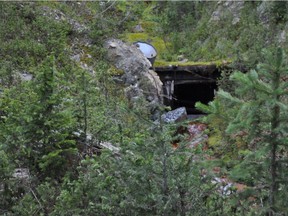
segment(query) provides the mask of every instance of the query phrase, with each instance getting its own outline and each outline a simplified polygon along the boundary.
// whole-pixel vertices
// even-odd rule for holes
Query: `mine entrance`
[[[216,87],[216,82],[196,82],[192,83],[188,83],[176,85],[174,87],[174,92],[172,101],[170,101],[164,100],[169,103],[165,105],[170,105],[172,109],[175,109],[179,107],[186,107],[187,113],[190,114],[196,114],[201,113],[195,107],[196,102],[200,102],[206,104],[213,100],[214,96],[217,86]]]
[[[156,67],[155,71],[160,78],[163,84],[164,100],[164,104],[171,107],[173,109],[180,107],[186,107],[187,113],[190,114],[197,114],[202,113],[194,107],[197,101],[207,104],[214,99],[215,92],[217,89],[216,81],[220,76],[220,70],[214,65],[203,66],[199,65],[194,65],[192,66],[179,67],[174,66],[166,67]]]

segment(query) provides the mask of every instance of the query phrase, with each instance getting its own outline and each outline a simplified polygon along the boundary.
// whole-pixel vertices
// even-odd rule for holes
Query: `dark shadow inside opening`
[[[203,113],[195,108],[195,103],[199,101],[204,104],[208,104],[209,102],[213,100],[215,92],[217,88],[216,82],[209,83],[202,82],[200,83],[179,84],[174,86],[174,91],[173,100],[172,100],[170,105],[172,109],[175,109],[179,107],[186,107],[187,113],[190,114],[199,114]]]

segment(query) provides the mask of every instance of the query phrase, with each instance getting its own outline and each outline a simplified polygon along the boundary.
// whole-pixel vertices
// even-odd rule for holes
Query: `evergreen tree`
[[[2,121],[0,125],[2,132],[0,137],[5,150],[16,160],[20,162],[19,166],[29,167],[33,170],[38,172],[47,171],[45,176],[60,176],[64,174],[67,169],[69,161],[69,157],[76,152],[76,147],[72,135],[75,123],[72,115],[69,109],[69,103],[65,101],[65,91],[61,83],[61,73],[56,70],[55,61],[52,57],[48,57],[44,63],[39,66],[38,75],[35,80],[22,83],[10,89],[5,89],[1,99],[1,105],[0,109],[6,114],[2,117]],[[64,109],[64,102],[66,106]]]
[[[237,86],[234,95],[222,90],[218,92],[217,96],[219,100],[226,104],[227,113],[231,113],[226,122],[228,122],[225,132],[230,135],[239,136],[241,131],[248,144],[248,149],[241,163],[235,166],[230,175],[236,180],[245,181],[253,191],[251,195],[257,197],[259,208],[249,209],[260,214],[278,215],[287,212],[287,208],[284,203],[287,202],[288,198],[284,191],[287,186],[287,173],[284,168],[287,167],[287,135],[288,131],[287,124],[287,112],[288,108],[287,99],[287,85],[286,81],[288,73],[288,67],[286,58],[283,49],[279,48],[275,51],[263,51],[264,63],[258,65],[257,70],[252,70],[245,74],[238,72],[234,72],[231,77]],[[212,102],[210,107],[204,107],[207,112],[220,111],[215,108],[215,102]]]
[[[199,215],[208,214],[205,204],[206,195],[211,192],[212,187],[208,177],[202,179],[200,167],[203,167],[200,162],[193,160],[196,158],[201,159],[201,147],[194,149],[188,149],[184,136],[179,148],[174,149],[171,144],[172,137],[171,134],[174,133],[176,125],[172,124],[162,125],[155,125],[147,119],[143,118],[131,110],[130,115],[136,115],[140,127],[134,128],[129,128],[129,134],[124,124],[122,127],[123,131],[122,142],[119,151],[113,152],[109,150],[103,150],[100,157],[86,158],[78,168],[80,173],[79,178],[73,181],[68,180],[64,184],[53,215],[69,215],[73,214],[90,215]]]
[[[77,152],[75,140],[73,140],[72,135],[75,123],[72,114],[69,109],[69,102],[66,102],[67,98],[65,98],[67,94],[63,88],[63,75],[57,70],[54,57],[48,57],[41,66],[37,76],[34,90],[37,95],[37,100],[36,102],[30,111],[32,116],[31,122],[27,126],[27,138],[29,141],[29,146],[33,153],[33,159],[35,162],[36,168],[41,170],[48,176],[61,177],[66,171],[73,159],[69,158]],[[65,103],[66,107],[62,107]]]

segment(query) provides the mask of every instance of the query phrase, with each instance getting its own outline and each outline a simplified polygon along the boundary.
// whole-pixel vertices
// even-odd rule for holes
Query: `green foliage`
[[[271,13],[273,17],[273,21],[277,23],[282,22],[286,22],[288,19],[287,13],[288,7],[288,3],[284,1],[274,1],[272,6],[271,9]]]
[[[11,181],[10,180],[12,173],[13,167],[10,163],[9,159],[6,153],[2,150],[0,150],[0,189],[0,213],[3,214],[4,214],[6,209],[11,205],[13,196],[13,192],[12,189],[13,185]]]
[[[132,109],[124,94],[123,86],[113,83],[113,75],[120,75],[105,61],[105,51],[102,46],[105,39],[121,35],[129,41],[151,39],[162,59],[172,61],[180,54],[192,60],[214,60],[226,58],[234,59],[251,67],[261,60],[259,53],[265,43],[273,43],[275,32],[282,28],[288,19],[284,13],[288,3],[274,2],[270,4],[271,25],[275,31],[271,31],[261,24],[255,10],[261,3],[245,2],[238,24],[232,24],[233,15],[227,10],[219,22],[211,22],[211,13],[219,6],[214,2],[150,2],[108,1],[104,2],[0,2],[0,40],[1,44],[0,81],[0,214],[8,215],[264,215],[269,209],[278,212],[286,212],[287,148],[287,116],[287,68],[282,51],[276,53],[265,52],[268,64],[264,64],[244,75],[238,71],[234,73],[231,82],[227,83],[229,72],[225,73],[219,82],[221,90],[215,100],[207,106],[199,104],[199,108],[210,114],[205,118],[209,125],[209,147],[220,160],[205,161],[208,152],[202,152],[201,145],[194,149],[187,148],[187,137],[180,136],[179,148],[174,149],[171,144],[175,130],[179,125],[158,125],[150,121],[146,100],[141,100]],[[245,183],[249,188],[242,193],[234,193],[229,196],[225,195],[216,184],[212,183],[209,168],[224,164],[230,172],[230,178]],[[29,182],[15,176],[15,168],[29,169]],[[104,142],[114,145],[113,151],[102,149],[99,157],[99,144]],[[131,33],[137,23],[142,25],[145,33]],[[24,71],[33,75],[33,80],[23,81],[21,75]],[[84,52],[78,63],[69,58],[80,52]],[[78,24],[87,26],[84,31],[76,31]],[[158,61],[159,65],[167,65],[166,61]],[[86,63],[92,70],[83,70]]]
[[[202,54],[200,50],[197,46],[197,41],[203,41],[208,38],[209,35],[207,31],[206,25],[208,21],[208,17],[206,17],[207,9],[211,7],[212,3],[204,6],[204,4],[200,2],[167,2],[164,4],[163,2],[162,8],[164,5],[164,11],[163,8],[160,12],[161,16],[160,17],[161,31],[158,32],[164,39],[172,48],[169,52],[170,55],[177,54],[175,55],[183,54],[188,57],[192,60],[200,60],[199,56]],[[204,51],[206,55],[209,52]],[[192,49],[194,52],[190,53]],[[196,50],[197,54],[194,53]]]
[[[263,52],[264,63],[258,65],[257,70],[250,70],[248,73],[234,72],[230,78],[237,84],[234,95],[220,90],[217,95],[219,99],[214,101],[208,107],[201,105],[197,106],[212,114],[207,117],[211,121],[218,117],[223,116],[224,111],[217,109],[217,104],[219,100],[223,102],[228,119],[224,128],[225,134],[232,135],[232,137],[242,137],[248,144],[248,148],[245,153],[242,161],[232,169],[231,176],[236,180],[244,182],[254,187],[254,196],[258,199],[256,203],[262,199],[266,200],[263,204],[266,212],[282,214],[288,210],[282,207],[283,204],[282,199],[287,201],[287,197],[282,192],[281,187],[286,188],[287,186],[284,179],[286,175],[283,166],[287,157],[287,144],[286,146],[287,127],[285,123],[287,112],[287,85],[283,80],[287,75],[287,64],[285,55],[282,49],[278,48],[272,52],[267,50]],[[258,188],[262,188],[261,192]]]
[[[27,193],[21,198],[17,204],[13,206],[12,211],[14,215],[21,215],[25,216],[34,215],[50,215],[51,212],[55,203],[57,195],[57,184],[54,183],[52,179],[46,179],[46,182],[37,186],[34,190],[34,188],[28,188],[30,189],[28,193]]]
[[[1,2],[0,9],[2,11],[0,19],[5,21],[0,24],[1,35],[0,39],[2,44],[1,51],[2,58],[10,62],[13,69],[24,70],[28,70],[34,67],[48,55],[49,55],[53,52],[57,57],[63,51],[67,38],[67,36],[70,31],[70,27],[66,22],[49,19],[41,14],[44,13],[34,4],[24,3],[22,4],[18,3],[10,4],[6,2]]]
[[[74,124],[73,117],[69,111],[61,109],[61,104],[65,98],[65,91],[61,90],[61,86],[57,86],[62,77],[57,70],[55,66],[55,60],[50,57],[41,66],[35,81],[36,85],[34,90],[37,95],[37,99],[34,106],[30,111],[32,114],[32,120],[28,126],[27,124],[27,138],[30,139],[27,148],[31,148],[31,150],[35,155],[32,157],[38,164],[42,171],[49,171],[49,175],[61,175],[62,172],[67,169],[66,166],[69,161],[67,160],[69,156],[75,154],[75,142],[71,138],[71,134]]]
[[[231,5],[223,3],[194,1],[192,2],[171,2],[159,3],[159,13],[161,29],[159,33],[163,37],[165,42],[169,43],[171,48],[168,52],[170,56],[175,56],[182,54],[192,61],[207,61],[223,59],[230,59],[237,60],[239,56],[245,61],[246,67],[251,68],[255,67],[258,62],[260,62],[259,54],[269,41],[269,44],[277,43],[279,38],[274,36],[281,33],[284,27],[284,23],[288,20],[285,14],[287,3],[277,1],[269,3],[259,2],[244,2],[238,14],[233,10]],[[264,24],[269,21],[269,26]],[[235,21],[239,15],[239,21]],[[287,48],[285,44],[281,45]]]
[[[152,130],[147,130],[143,129],[128,139],[124,138],[119,155],[114,155],[107,151],[103,151],[100,158],[93,158],[84,160],[79,168],[80,174],[78,180],[65,182],[64,187],[57,202],[55,210],[52,215],[63,215],[80,214],[89,215],[93,214],[104,215],[137,215],[141,214],[150,215],[173,215],[177,214],[188,215],[200,215],[205,212],[205,208],[203,200],[205,191],[209,189],[202,187],[201,173],[196,167],[200,166],[197,162],[193,162],[193,158],[197,154],[191,150],[188,150],[184,142],[182,147],[175,151],[169,141],[171,139],[169,126]]]
[[[129,21],[133,23],[133,16],[138,18],[139,14],[139,10],[143,7],[140,6],[144,3],[140,2],[118,1],[111,2],[107,1],[102,3],[103,6],[98,5],[98,8],[96,16],[95,15],[93,21],[90,25],[92,30],[89,32],[89,36],[98,47],[102,46],[105,39],[112,37],[116,38],[120,34],[126,30],[129,26]],[[141,7],[132,7],[132,4],[137,5]]]
[[[213,149],[213,153],[217,158],[221,158],[226,165],[229,166],[234,163],[234,161],[240,159],[239,151],[246,147],[246,141],[240,136],[231,136],[225,132],[229,124],[232,120],[235,115],[235,112],[237,112],[238,108],[236,105],[232,106],[232,103],[225,101],[221,98],[217,96],[215,100],[211,102],[207,105],[202,104],[199,102],[195,103],[197,108],[205,113],[210,114],[205,117],[202,120],[209,125],[209,129],[208,136],[209,134],[208,142],[209,148]],[[228,94],[230,99],[232,96]],[[229,109],[226,108],[229,107]]]

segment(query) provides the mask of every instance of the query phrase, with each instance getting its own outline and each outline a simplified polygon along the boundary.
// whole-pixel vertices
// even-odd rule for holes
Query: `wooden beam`
[[[209,65],[194,65],[180,66],[174,65],[166,66],[156,67],[153,69],[157,72],[177,71],[185,71],[202,72],[212,72],[218,70],[218,68],[216,64],[213,64]]]
[[[180,66],[172,66],[174,65],[169,66],[159,67],[155,67],[154,70],[159,76],[162,81],[171,80],[212,80],[216,81],[215,80],[220,77],[221,73],[221,72],[217,66],[218,65],[212,64],[214,65],[200,65]]]
[[[189,84],[207,84],[216,83],[216,80],[174,80],[174,85]]]

